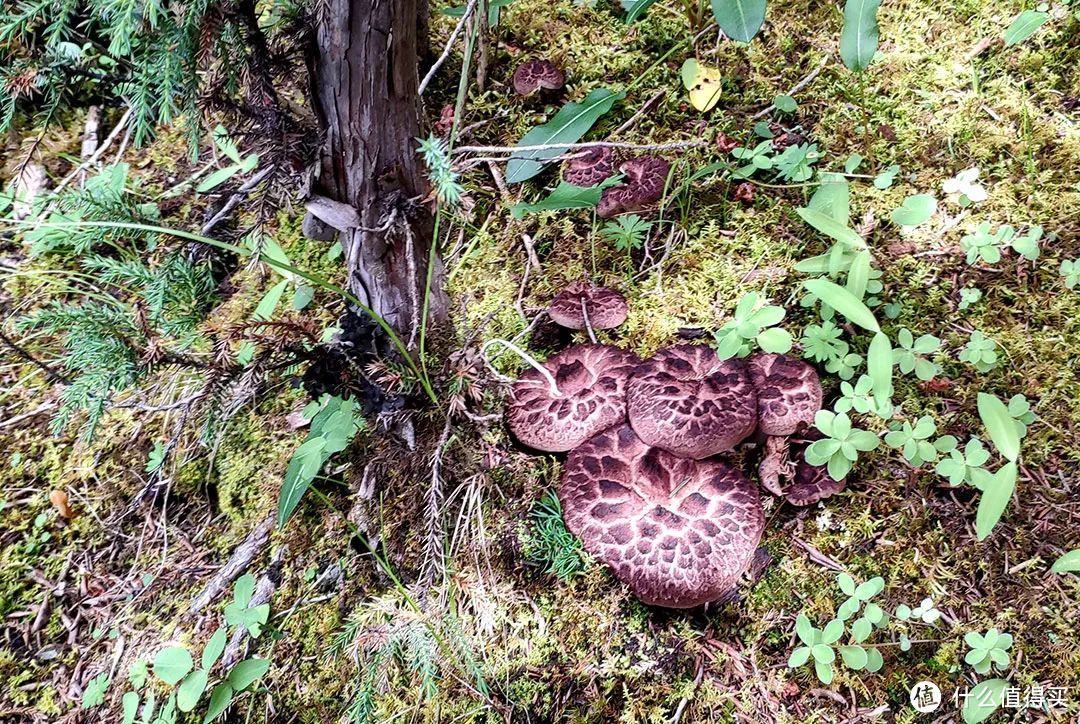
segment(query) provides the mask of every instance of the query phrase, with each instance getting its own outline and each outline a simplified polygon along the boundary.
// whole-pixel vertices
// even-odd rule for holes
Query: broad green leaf
[[[227,634],[224,626],[220,626],[209,639],[202,653],[201,660],[201,665],[203,669],[211,670],[223,652],[227,642]]]
[[[881,593],[884,589],[884,578],[877,576],[864,582],[857,587],[854,595],[861,600],[866,601]]]
[[[241,607],[247,607],[253,597],[255,586],[255,579],[252,573],[249,572],[244,574],[236,580],[233,589],[233,595],[234,603]]]
[[[892,393],[892,375],[894,355],[888,336],[879,331],[872,339],[868,349],[867,358],[867,372],[872,381],[872,387],[875,404],[880,408],[884,409],[888,406]]]
[[[294,310],[302,310],[308,306],[314,297],[315,291],[312,286],[305,284],[299,284],[295,290],[293,300],[293,306]]]
[[[843,244],[853,249],[864,249],[866,245],[862,237],[844,223],[838,221],[833,217],[811,208],[797,208],[796,212],[803,220],[818,231]]]
[[[899,208],[894,209],[890,216],[893,223],[901,226],[916,227],[928,221],[936,211],[937,205],[935,197],[929,194],[918,194],[906,197]]]
[[[853,637],[856,642],[861,642],[868,638],[872,630],[872,625],[870,621],[865,618],[858,618],[852,625],[852,631]]]
[[[843,572],[837,576],[837,582],[842,592],[846,595],[851,596],[855,594],[856,585],[852,576],[847,573]]]
[[[765,352],[777,354],[783,354],[789,352],[792,346],[792,336],[788,331],[777,327],[766,329],[757,335],[756,340],[760,348]]]
[[[233,176],[240,172],[242,168],[240,164],[233,164],[217,170],[205,178],[196,188],[196,193],[206,193],[229,179]]]
[[[1005,47],[1010,47],[1026,40],[1038,30],[1050,18],[1049,13],[1035,10],[1025,10],[1016,17],[1006,30],[1004,37]]]
[[[253,320],[266,321],[271,318],[279,303],[281,298],[289,283],[289,279],[282,279],[269,290],[259,302],[251,317]],[[237,363],[242,366],[249,364],[253,358],[256,350],[255,345],[249,341],[244,341],[237,352]]]
[[[880,328],[873,314],[866,305],[849,291],[833,282],[826,279],[819,278],[803,281],[804,287],[824,303],[841,314],[853,323],[869,331],[880,332]]]
[[[831,644],[836,642],[843,635],[844,629],[844,622],[839,619],[833,619],[824,627],[822,635],[822,642],[825,644]]]
[[[844,22],[840,40],[840,55],[846,67],[853,72],[861,72],[869,65],[878,47],[879,34],[877,16],[880,0],[847,0],[844,10]]]
[[[809,647],[815,643],[814,638],[814,629],[809,619],[804,614],[799,614],[796,619],[796,632],[800,640]]]
[[[196,707],[206,688],[208,677],[208,670],[199,668],[193,671],[184,678],[177,691],[177,708],[183,712],[190,712]]]
[[[228,707],[233,697],[234,691],[231,685],[225,681],[215,686],[211,693],[206,713],[201,724],[207,724],[222,714]]]
[[[820,663],[827,664],[831,663],[835,658],[835,653],[831,646],[824,644],[815,644],[811,650],[815,661]]]
[[[1051,572],[1057,573],[1074,572],[1080,571],[1080,549],[1075,549],[1064,554],[1056,560],[1054,564],[1050,567]]]
[[[522,219],[525,215],[548,210],[560,210],[586,208],[596,208],[603,192],[603,185],[585,188],[576,186],[561,180],[558,185],[547,197],[534,203],[519,202],[510,208],[512,216],[517,219]]]
[[[773,100],[773,105],[778,111],[789,114],[794,113],[797,109],[797,103],[794,98],[788,95],[776,95]]]
[[[1004,690],[1008,687],[1009,681],[1002,679],[991,679],[979,683],[971,689],[965,700],[962,714],[965,724],[978,724],[993,714],[1001,705],[1003,701]]]
[[[240,662],[229,672],[228,681],[235,691],[243,691],[255,681],[268,671],[270,663],[269,659],[256,658],[252,658]]]
[[[734,40],[746,43],[750,42],[759,31],[763,24],[766,10],[766,0],[711,0],[712,11],[718,23],[726,36]]]
[[[1017,474],[1017,466],[1015,462],[1009,462],[993,474],[993,481],[982,493],[980,499],[976,517],[976,530],[979,541],[986,539],[1003,514],[1009,503],[1014,492]]]
[[[831,683],[833,678],[833,671],[831,663],[826,663],[815,660],[815,672],[819,680],[826,685]]]
[[[865,250],[861,250],[855,254],[849,270],[845,286],[854,296],[860,300],[864,298],[865,292],[869,279],[871,264],[871,255],[869,251]]]
[[[550,121],[532,129],[518,142],[517,146],[554,145],[549,149],[522,151],[507,163],[506,182],[510,184],[523,182],[538,174],[547,160],[563,154],[567,149],[560,144],[576,143],[595,123],[598,119],[609,111],[617,101],[624,97],[624,93],[615,93],[602,87],[591,91],[581,103],[571,102],[562,107]]]
[[[880,651],[876,648],[871,648],[867,649],[867,659],[866,670],[872,673],[879,671],[882,667],[884,662]]]
[[[810,648],[807,646],[800,646],[795,649],[790,656],[788,662],[789,668],[797,668],[803,665],[809,660],[811,652]]]
[[[1020,441],[1019,430],[1006,405],[994,395],[980,392],[977,397],[977,406],[980,417],[993,443],[998,450],[1007,460],[1016,462],[1020,453]]]
[[[227,130],[224,126],[219,124],[213,130],[213,137],[215,144],[220,151],[235,163],[241,163],[241,157],[238,149],[230,137]]]
[[[622,5],[627,13],[624,19],[625,24],[630,24],[634,22],[639,18],[644,15],[646,11],[657,0],[623,0]]]
[[[137,715],[139,700],[139,695],[133,691],[129,691],[124,694],[122,698],[122,717],[121,724],[133,724]]]
[[[868,658],[866,650],[862,647],[858,646],[841,646],[839,649],[841,658],[845,665],[854,670],[859,670],[866,666]]]
[[[175,686],[193,669],[193,659],[186,648],[179,646],[169,646],[160,650],[156,656],[153,665],[153,671],[160,679],[171,686]]]
[[[848,224],[850,216],[849,184],[846,178],[840,174],[829,172],[818,172],[819,186],[809,201],[808,208],[812,210],[822,212],[844,227]]]

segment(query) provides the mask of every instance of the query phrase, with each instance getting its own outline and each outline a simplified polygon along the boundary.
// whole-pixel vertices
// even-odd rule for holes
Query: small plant
[[[991,628],[983,635],[973,631],[966,634],[964,640],[970,649],[964,659],[967,664],[973,667],[976,673],[985,674],[989,672],[992,664],[999,670],[1003,670],[1008,666],[1009,660],[1008,650],[1013,642],[1012,635],[1005,633],[999,633],[996,628]]]
[[[959,310],[965,310],[978,302],[982,297],[982,292],[978,288],[970,287],[965,287],[960,290],[960,300],[958,306]]]
[[[772,156],[772,140],[765,140],[753,147],[736,148],[731,151],[731,156],[745,163],[732,174],[736,178],[748,178],[760,170],[769,170],[774,168],[774,160]]]
[[[904,604],[897,605],[894,616],[901,621],[920,621],[926,624],[933,624],[941,618],[941,612],[937,610],[933,601],[931,598],[924,598],[918,606],[912,608]]]
[[[861,355],[849,352],[841,356],[835,357],[829,360],[825,363],[825,367],[828,372],[835,374],[842,380],[850,380],[854,375],[858,368],[863,365],[864,359]]]
[[[979,438],[972,438],[965,445],[962,452],[958,447],[948,451],[948,456],[939,461],[935,469],[938,474],[948,479],[949,483],[955,486],[966,483],[980,489],[986,485],[992,474],[984,467],[990,458],[990,453]]]
[[[1063,278],[1065,286],[1069,289],[1073,289],[1080,285],[1080,259],[1063,260],[1059,268],[1059,275]]]
[[[824,321],[820,324],[811,324],[806,327],[800,340],[803,350],[803,356],[816,362],[824,362],[845,356],[848,352],[849,348],[848,344],[839,338],[844,331],[831,321]]]
[[[892,430],[884,436],[886,444],[895,449],[900,450],[905,459],[914,467],[919,467],[924,464],[936,461],[940,454],[955,449],[957,442],[953,436],[944,436],[932,443],[928,440],[936,431],[936,425],[930,416],[922,416],[913,424],[908,421],[892,424]]]
[[[1009,224],[992,231],[990,221],[983,221],[973,233],[964,236],[961,240],[961,244],[966,253],[966,262],[973,265],[980,260],[992,264],[1000,261],[1002,247],[1007,244],[1016,232]]]
[[[977,182],[981,171],[978,167],[971,167],[960,172],[954,177],[945,181],[942,187],[945,194],[956,202],[963,208],[986,200],[988,195],[984,187]]]
[[[1033,261],[1037,259],[1040,255],[1039,241],[1043,235],[1043,230],[1041,226],[1037,225],[1033,225],[1029,229],[1027,233],[1023,235],[1015,234],[1010,241],[1010,245],[1014,252],[1026,259]]]
[[[838,414],[828,410],[819,410],[815,417],[815,427],[827,437],[812,443],[805,451],[805,460],[812,465],[826,465],[829,475],[836,480],[842,480],[850,471],[857,460],[859,452],[868,452],[877,448],[881,440],[871,432],[852,427],[849,417],[843,413]]]
[[[612,242],[617,250],[629,253],[635,249],[641,248],[647,239],[653,223],[635,214],[627,214],[607,221],[600,230],[600,235],[607,240]]]
[[[934,378],[942,369],[924,357],[935,352],[941,347],[941,340],[934,335],[926,334],[922,335],[916,339],[908,329],[902,328],[898,334],[897,340],[900,346],[893,350],[894,361],[902,373],[907,374],[914,372],[917,378],[924,381],[928,381]]]
[[[717,354],[722,359],[728,359],[736,356],[743,357],[749,355],[755,345],[767,353],[785,353],[791,349],[792,337],[787,331],[776,326],[784,319],[786,312],[783,308],[765,303],[757,292],[749,292],[740,299],[734,311],[734,319],[721,327],[715,334],[715,339]]]
[[[459,204],[464,194],[465,189],[459,182],[459,175],[453,169],[446,141],[430,134],[426,139],[419,139],[418,151],[423,158],[428,170],[428,175],[434,189],[437,198],[440,203],[454,206]]]
[[[997,366],[998,356],[996,349],[997,345],[995,341],[987,337],[980,330],[974,330],[971,334],[969,340],[958,356],[960,360],[972,364],[980,373],[986,373],[992,370]]]
[[[569,532],[564,522],[560,501],[554,492],[549,491],[534,505],[530,514],[531,526],[531,534],[525,546],[525,554],[527,559],[543,566],[544,571],[555,575],[565,581],[583,572],[587,563],[587,555],[582,546],[580,540]]]
[[[1023,394],[1018,394],[1011,397],[1007,404],[1007,409],[1009,413],[1014,420],[1021,438],[1025,437],[1027,433],[1027,427],[1037,419],[1033,411],[1032,412],[1030,403]]]
[[[844,633],[844,622],[835,618],[822,629],[815,628],[804,614],[800,613],[796,619],[796,633],[804,645],[796,648],[789,657],[788,666],[793,669],[801,667],[813,659],[815,673],[820,682],[830,684],[833,678],[833,664],[836,658],[836,652],[833,646]]]
[[[849,381],[842,381],[840,385],[841,395],[834,404],[834,410],[838,413],[846,413],[852,410],[860,414],[874,414],[885,420],[892,415],[892,407],[890,403],[880,407],[873,395],[873,379],[864,374],[860,376],[854,386]]]
[[[777,171],[778,178],[784,181],[799,183],[809,180],[813,174],[813,166],[817,161],[820,155],[816,144],[799,144],[790,146],[772,160],[774,166]]]

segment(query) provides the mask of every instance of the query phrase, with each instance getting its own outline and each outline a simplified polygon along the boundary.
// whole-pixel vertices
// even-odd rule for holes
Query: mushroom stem
[[[492,345],[497,343],[512,351],[541,374],[548,381],[551,393],[553,397],[560,397],[562,396],[557,386],[556,380],[549,370],[522,349],[513,343],[502,339],[491,339],[484,343],[480,350],[480,355],[491,368],[491,363],[486,354],[487,349]],[[509,379],[504,376],[498,375],[504,379]]]
[[[584,296],[580,298],[580,306],[586,331],[592,343],[596,345],[597,341],[588,313],[586,302]]]

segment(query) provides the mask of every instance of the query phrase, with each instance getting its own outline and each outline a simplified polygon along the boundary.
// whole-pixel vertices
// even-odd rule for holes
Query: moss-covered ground
[[[1052,2],[1048,24],[1020,46],[1002,47],[1004,27],[1031,3],[981,0],[883,2],[879,54],[864,74],[851,73],[837,57],[842,14],[835,3],[771,1],[764,32],[747,46],[690,31],[678,3],[657,3],[631,27],[612,2],[513,0],[492,34],[486,88],[470,87],[458,145],[511,145],[563,103],[600,86],[631,90],[587,137],[604,139],[658,92],[662,99],[617,138],[636,144],[689,142],[674,154],[676,182],[726,157],[715,145],[720,134],[751,144],[757,113],[813,72],[792,114],[764,114],[818,146],[818,170],[841,171],[853,153],[864,157],[850,179],[852,223],[863,227],[884,287],[877,314],[892,339],[901,328],[941,338],[933,382],[895,373],[896,420],[933,416],[940,434],[987,439],[976,409],[976,394],[1024,395],[1033,405],[1014,499],[987,540],[976,539],[977,490],[951,486],[928,465],[915,470],[887,445],[862,455],[845,492],[804,510],[768,499],[764,541],[773,562],[729,604],[679,613],[643,606],[597,562],[575,555],[557,576],[537,530],[534,504],[559,482],[560,460],[528,454],[510,442],[499,422],[459,419],[443,455],[444,502],[434,523],[427,502],[431,454],[443,423],[428,411],[415,416],[418,452],[371,428],[329,466],[327,476],[251,565],[257,576],[275,559],[281,568],[267,633],[253,650],[273,662],[254,692],[237,699],[231,722],[786,722],[925,721],[907,703],[910,685],[925,678],[946,692],[940,716],[959,718],[952,694],[985,678],[964,663],[964,633],[995,627],[1014,636],[1004,676],[1016,687],[1067,687],[1065,710],[999,712],[1005,720],[1075,720],[1080,710],[1080,576],[1048,573],[1052,561],[1080,544],[1080,288],[1067,290],[1058,266],[1080,256],[1080,31],[1074,7]],[[204,612],[188,615],[188,604],[256,524],[273,511],[289,457],[305,436],[288,419],[309,401],[290,375],[276,377],[206,445],[193,433],[170,461],[168,497],[145,496],[147,454],[176,427],[175,412],[112,411],[91,441],[48,434],[48,411],[6,424],[58,396],[40,370],[16,357],[3,357],[0,435],[0,721],[118,721],[127,667],[173,640],[199,651],[219,622],[227,593]],[[801,304],[799,260],[824,252],[829,242],[797,217],[815,188],[759,176],[750,201],[736,199],[730,177],[715,172],[692,182],[641,251],[617,251],[586,211],[548,211],[514,220],[509,203],[540,198],[555,182],[551,172],[502,194],[485,164],[463,173],[466,201],[443,228],[455,333],[447,348],[518,336],[564,284],[585,277],[623,291],[631,308],[626,325],[601,337],[645,356],[676,339],[681,328],[722,326],[743,294],[756,290],[789,311],[782,325],[797,338],[818,312]],[[810,668],[788,669],[799,612],[822,627],[846,598],[835,583],[837,566],[859,579],[884,578],[878,601],[887,612],[931,598],[944,616],[932,626],[894,621],[871,637],[885,661],[877,673],[837,668],[832,684],[821,684]],[[981,222],[1043,227],[1040,256],[1032,262],[1010,251],[996,264],[966,264],[960,240]],[[341,281],[341,263],[299,233],[299,208],[280,211],[270,230],[296,265]],[[127,152],[136,174],[159,189],[190,173],[178,134]],[[208,325],[218,330],[247,317],[275,278],[249,266],[234,274]],[[567,87],[558,98],[522,100],[507,88],[519,59],[548,56],[567,70]],[[715,109],[702,115],[688,103],[678,70],[690,56],[721,70],[722,95]],[[467,405],[479,417],[500,411],[504,389],[477,364],[452,389],[443,379],[443,401],[468,386]],[[19,266],[38,273],[5,279],[5,311],[12,319],[52,293],[38,259]],[[906,196],[935,194],[939,209],[926,224],[902,231],[888,217]],[[455,50],[426,98],[432,119],[455,100],[462,55]],[[975,166],[988,199],[966,208],[944,196],[943,182]],[[958,358],[974,329],[996,342],[1001,360],[987,373]],[[78,709],[89,679],[104,672],[113,677],[100,708]],[[197,228],[201,200],[185,196],[165,222]],[[560,343],[542,326],[523,340],[541,358]],[[337,306],[322,290],[307,313],[330,325]],[[183,381],[170,372],[152,380],[157,401]],[[447,556],[430,574],[431,525]],[[65,490],[76,516],[66,520],[49,498]],[[441,45],[455,22],[440,15],[431,29]],[[870,181],[893,163],[900,167],[890,188]],[[27,344],[48,359],[58,348],[36,337]],[[824,373],[827,402],[839,394],[839,378]],[[78,146],[58,137],[45,146],[52,155]],[[508,354],[494,364],[511,375],[519,364]],[[879,433],[887,426],[871,414],[859,423]],[[978,302],[961,305],[964,288],[980,290]],[[865,354],[868,335],[845,334]],[[533,245],[540,266],[531,268],[525,245]]]

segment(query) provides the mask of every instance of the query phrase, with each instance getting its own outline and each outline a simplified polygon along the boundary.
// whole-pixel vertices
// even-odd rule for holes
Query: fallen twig
[[[220,569],[203,590],[191,603],[188,610],[189,615],[196,613],[211,603],[236,578],[243,573],[268,542],[275,520],[275,514],[270,514],[261,522],[233,552],[230,558]]]

